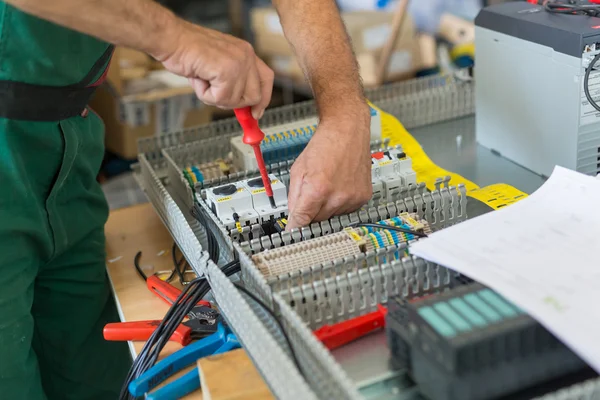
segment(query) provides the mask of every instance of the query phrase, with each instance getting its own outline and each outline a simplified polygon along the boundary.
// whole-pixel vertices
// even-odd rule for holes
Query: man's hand
[[[270,101],[274,74],[255,54],[250,44],[232,36],[186,22],[153,0],[51,0],[3,0],[7,3],[28,13],[74,30],[94,36],[111,43],[143,51],[160,61],[173,73],[189,78],[200,100],[208,104],[224,108],[251,106],[254,117],[260,117]]]
[[[287,229],[309,225],[313,221],[319,221],[327,219],[334,215],[340,215],[355,211],[369,201],[372,195],[370,145],[370,115],[361,112],[349,117],[323,120],[305,149],[294,163],[291,170],[291,179],[288,198],[289,215]]]
[[[169,70],[179,75],[188,77],[199,99],[205,103],[223,108],[237,108],[251,105],[254,118],[260,118],[269,104],[272,92],[274,75],[273,71],[260,59],[256,55],[252,47],[249,43],[229,35],[183,22],[180,31],[175,34],[174,39],[164,51],[154,56]]]

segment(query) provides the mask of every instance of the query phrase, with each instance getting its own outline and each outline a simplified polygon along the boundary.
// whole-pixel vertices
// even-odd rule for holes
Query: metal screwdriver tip
[[[272,207],[272,208],[276,208],[276,204],[274,200],[274,197],[272,196],[268,196],[270,203]]]

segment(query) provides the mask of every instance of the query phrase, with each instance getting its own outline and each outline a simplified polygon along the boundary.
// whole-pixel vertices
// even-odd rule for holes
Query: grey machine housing
[[[600,171],[600,114],[587,101],[583,88],[584,74],[593,57],[600,52],[600,18],[577,15],[554,14],[545,10],[544,6],[534,5],[524,1],[500,4],[484,8],[475,19],[476,75],[476,136],[479,144],[540,175],[549,176],[557,164],[586,174],[597,175]],[[600,103],[600,71],[591,71],[589,86],[593,99]],[[587,0],[578,0],[582,4],[588,4]]]

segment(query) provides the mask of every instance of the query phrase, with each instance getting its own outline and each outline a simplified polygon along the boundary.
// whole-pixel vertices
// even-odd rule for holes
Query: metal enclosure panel
[[[477,141],[484,146],[538,174],[549,176],[556,164],[572,169],[577,169],[577,153],[582,71],[580,59],[555,52],[552,48],[543,46],[476,26],[477,67],[476,72],[476,129]],[[600,124],[595,124],[598,130]]]

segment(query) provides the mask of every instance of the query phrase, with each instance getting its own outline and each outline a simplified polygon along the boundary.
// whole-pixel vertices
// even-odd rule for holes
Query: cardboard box
[[[142,138],[166,133],[187,127],[195,126],[210,122],[213,109],[204,105],[199,101],[185,78],[181,78],[164,70],[157,70],[156,64],[146,55],[126,49],[117,48],[109,70],[106,84],[98,88],[94,97],[90,103],[91,108],[98,113],[103,120],[106,128],[105,139],[106,149],[111,152],[129,160],[137,158],[137,141]]]
[[[463,19],[448,13],[444,13],[441,17],[438,30],[439,36],[453,45],[459,45],[469,43],[473,43],[475,39],[475,28],[474,23]]]
[[[412,78],[418,70],[422,69],[422,62],[419,43],[416,40],[408,42],[403,42],[403,48],[396,49],[391,55],[385,82],[390,82]],[[297,82],[304,82],[304,75],[294,56],[273,56],[268,59],[268,63],[277,75],[288,77]],[[356,55],[364,87],[373,87],[377,84],[376,73],[381,51],[365,52]]]
[[[356,55],[367,52],[374,52],[382,50],[389,38],[392,28],[393,13],[388,12],[366,11],[347,12],[342,15]],[[414,22],[410,16],[406,16],[403,24],[398,36],[394,50],[401,50],[406,47],[406,42],[412,42],[416,34],[416,30]]]
[[[377,51],[383,48],[391,33],[391,26],[394,13],[373,11],[354,11],[341,14],[354,49],[356,54],[367,52]],[[272,8],[254,8],[251,13],[251,23],[255,38],[255,50],[259,56],[292,56],[293,53],[285,37],[276,11]],[[413,39],[416,33],[415,25],[411,17],[407,15],[395,47],[399,50],[405,47],[405,42]]]
[[[420,58],[417,43],[414,41],[411,45],[403,49],[398,49],[393,52],[390,58],[386,76],[383,82],[393,82],[408,79],[414,77],[416,71],[420,69]],[[365,87],[375,87],[377,84],[377,77],[376,77],[379,61],[379,54],[371,52],[357,55],[361,78]]]
[[[254,42],[255,52],[261,56],[281,55],[288,56],[292,56],[293,52],[287,40],[284,35],[282,27],[280,23],[279,17],[275,9],[271,7],[261,7],[259,8],[252,8],[250,18],[251,26],[254,36]]]

